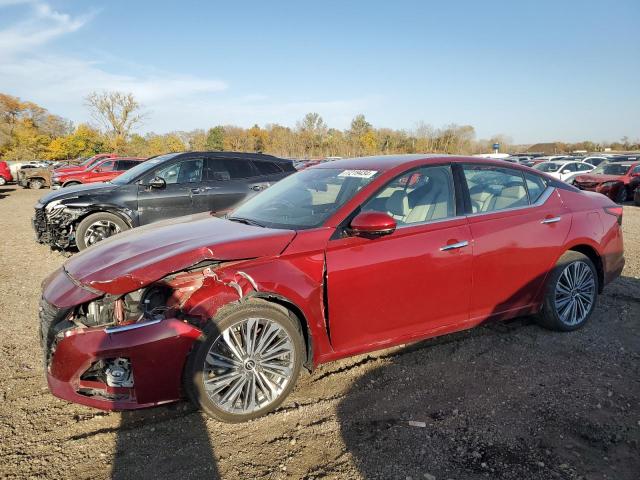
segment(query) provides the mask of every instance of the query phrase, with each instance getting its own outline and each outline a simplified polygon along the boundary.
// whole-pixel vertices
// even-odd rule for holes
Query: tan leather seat
[[[526,205],[528,203],[526,191],[522,184],[503,188],[500,194],[493,197],[491,203],[490,210],[501,210],[509,208],[513,208]]]
[[[386,201],[385,207],[388,214],[396,220],[403,222],[409,211],[409,207],[408,200],[407,196],[404,191],[398,190],[392,193],[390,197]]]

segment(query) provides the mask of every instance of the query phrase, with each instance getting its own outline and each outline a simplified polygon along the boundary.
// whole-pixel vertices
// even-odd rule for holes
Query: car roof
[[[182,152],[178,155],[203,155],[212,158],[223,158],[236,159],[253,160],[286,163],[290,163],[294,161],[290,159],[286,159],[267,154],[259,153],[216,151],[195,151],[193,152]]]
[[[445,162],[456,163],[471,163],[497,167],[523,169],[530,171],[529,168],[518,163],[509,162],[503,159],[496,159],[468,156],[441,154],[401,154],[399,155],[385,155],[361,157],[357,157],[320,163],[309,167],[311,169],[345,169],[387,171],[405,165],[409,166],[414,163],[431,163],[436,164]]]

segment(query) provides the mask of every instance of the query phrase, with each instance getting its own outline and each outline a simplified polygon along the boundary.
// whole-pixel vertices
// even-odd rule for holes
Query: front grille
[[[56,335],[68,322],[63,322],[69,313],[69,309],[60,309],[49,303],[42,297],[39,306],[39,332],[40,342],[43,353],[45,368],[47,367],[51,358],[52,349]]]
[[[43,208],[35,208],[35,214],[33,220],[33,225],[35,232],[36,236],[36,240],[41,243],[46,243],[49,239],[49,235],[47,227],[46,215],[45,211],[43,206]]]

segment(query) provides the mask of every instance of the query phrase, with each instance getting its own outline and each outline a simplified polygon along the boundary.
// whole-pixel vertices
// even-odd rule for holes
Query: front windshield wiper
[[[227,220],[234,221],[240,223],[246,224],[247,225],[256,226],[264,228],[267,228],[262,224],[251,219],[240,217],[226,217]]]

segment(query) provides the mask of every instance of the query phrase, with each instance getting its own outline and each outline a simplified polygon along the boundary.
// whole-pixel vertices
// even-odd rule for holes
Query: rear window
[[[268,175],[279,174],[283,172],[275,163],[266,161],[254,161],[253,163],[257,170],[261,175]]]
[[[242,179],[256,176],[257,173],[253,166],[252,162],[242,159],[231,159],[209,158],[207,161],[207,180],[224,181],[234,179]]]

